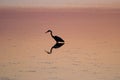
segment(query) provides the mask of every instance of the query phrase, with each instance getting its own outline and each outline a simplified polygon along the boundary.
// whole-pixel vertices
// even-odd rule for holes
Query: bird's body
[[[58,36],[54,36],[53,38],[54,38],[56,42],[64,42],[64,40]]]
[[[59,48],[65,44],[63,43],[56,43],[55,45],[51,47],[50,51],[45,51],[49,54],[51,54],[53,49],[55,49]]]
[[[58,36],[53,36],[51,29],[50,31],[49,29],[46,33],[50,32],[51,36],[56,42],[57,43],[64,43],[64,40]]]

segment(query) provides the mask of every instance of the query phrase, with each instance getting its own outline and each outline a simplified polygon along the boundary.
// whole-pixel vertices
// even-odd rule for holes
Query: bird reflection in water
[[[55,45],[51,47],[50,51],[45,51],[49,54],[51,54],[54,47],[55,49],[58,48],[59,48],[64,45],[64,41],[61,37],[57,36],[53,36],[52,30],[48,30],[46,33],[50,32],[51,37],[56,41],[56,44]]]
[[[45,51],[49,54],[51,54],[53,49],[55,49],[59,48],[65,44],[63,43],[56,43],[55,45],[51,47],[50,51]]]

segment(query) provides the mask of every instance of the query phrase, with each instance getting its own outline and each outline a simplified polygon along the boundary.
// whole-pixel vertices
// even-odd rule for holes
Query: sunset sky
[[[120,0],[0,0],[0,7],[100,7],[115,8],[120,8]]]

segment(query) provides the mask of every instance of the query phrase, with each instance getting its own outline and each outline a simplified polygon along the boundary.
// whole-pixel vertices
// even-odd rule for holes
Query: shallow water
[[[1,9],[0,12],[0,68],[0,80],[75,80],[120,80],[120,43],[120,16],[120,10],[108,9],[63,9],[59,10],[53,9],[17,9]],[[44,33],[49,29],[53,30],[53,34],[58,35],[65,40],[65,44],[59,48],[53,50],[51,54],[47,54],[45,51],[49,51],[51,47],[56,43],[51,37],[49,33],[47,34]]]

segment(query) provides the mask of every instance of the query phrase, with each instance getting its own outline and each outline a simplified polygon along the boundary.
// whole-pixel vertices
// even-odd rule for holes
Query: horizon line
[[[27,9],[120,9],[120,7],[106,7],[100,6],[102,7],[98,6],[100,7],[95,7],[89,6],[90,7],[85,6],[87,7],[83,6],[85,7],[75,6],[69,6],[55,7],[54,6],[52,7],[53,6],[49,7],[41,6],[37,7],[33,6],[35,7],[25,6],[0,6],[0,9],[24,9],[22,8]]]

